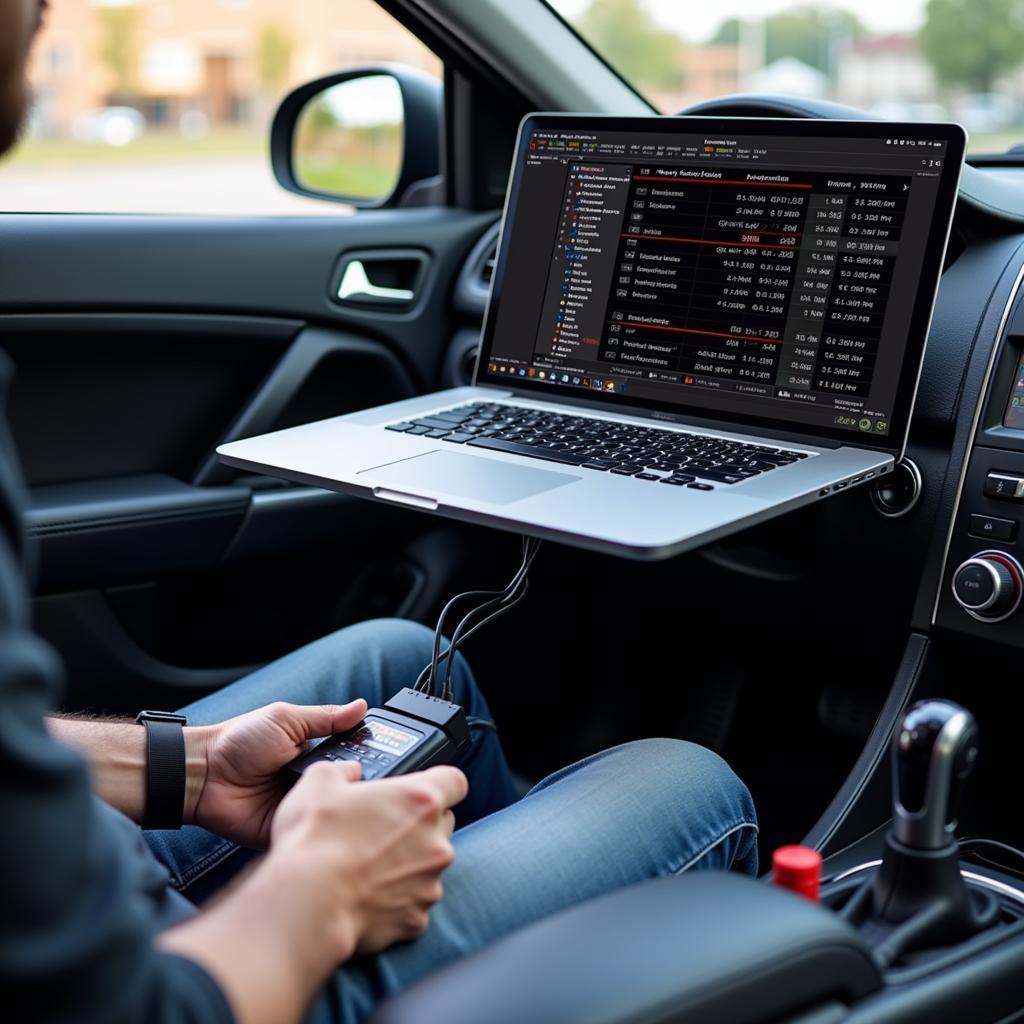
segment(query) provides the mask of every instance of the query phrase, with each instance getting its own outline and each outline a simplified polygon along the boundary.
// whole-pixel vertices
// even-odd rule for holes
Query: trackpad
[[[548,490],[578,481],[579,477],[560,472],[524,466],[448,451],[436,451],[361,471],[359,475],[370,474],[375,484],[407,493],[426,495],[444,493],[502,504],[520,500]]]

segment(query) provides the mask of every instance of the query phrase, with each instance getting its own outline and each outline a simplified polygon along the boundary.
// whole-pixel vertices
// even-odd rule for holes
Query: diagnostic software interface
[[[948,143],[940,139],[860,138],[531,130],[508,240],[499,306],[481,377],[492,382],[542,383],[621,396],[631,403],[711,410],[885,437],[889,428]]]

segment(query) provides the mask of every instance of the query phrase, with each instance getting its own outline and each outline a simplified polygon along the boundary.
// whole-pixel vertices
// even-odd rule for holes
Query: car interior
[[[803,843],[824,857],[822,901],[817,907],[767,883],[705,873],[668,878],[571,909],[446,968],[381,1006],[374,1021],[800,1022],[804,1024],[1018,1020],[1024,1013],[1024,823],[1016,808],[1017,721],[1012,686],[1024,639],[1016,549],[1024,497],[1024,423],[1013,415],[1024,381],[1024,165],[971,155],[964,169],[905,457],[892,474],[670,560],[639,563],[547,542],[532,568],[529,598],[467,643],[465,650],[490,704],[513,770],[527,783],[600,749],[651,735],[689,739],[721,754],[749,786],[759,813],[762,871],[779,845]],[[183,705],[316,638],[357,621],[392,615],[433,625],[446,598],[467,588],[502,586],[520,560],[520,537],[228,468],[214,454],[222,443],[471,382],[518,122],[533,110],[657,116],[652,108],[541,0],[378,0],[382,7],[442,60],[443,85],[395,68],[347,69],[290,95],[291,113],[325,88],[362,75],[394,74],[402,93],[405,139],[402,174],[390,198],[350,216],[157,216],[0,213],[0,338],[17,369],[8,411],[31,499],[25,514],[37,547],[33,623],[66,662],[65,708],[111,714]],[[959,923],[903,943],[861,906],[885,856],[893,818],[893,741],[911,704],[928,698],[967,707],[978,724],[977,763],[959,803],[959,860],[927,877],[934,890],[957,891]],[[826,101],[748,93],[709,100],[680,114],[856,120],[874,115]],[[292,172],[282,114],[269,143],[281,187],[314,195]],[[994,579],[992,601],[982,608],[965,595],[975,576]],[[358,258],[368,280],[350,294],[339,288],[344,267]],[[891,886],[927,885],[915,862]]]

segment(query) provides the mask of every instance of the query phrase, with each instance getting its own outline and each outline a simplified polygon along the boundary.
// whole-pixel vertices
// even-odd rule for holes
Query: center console
[[[967,709],[945,700],[916,703],[900,720],[891,744],[892,822],[885,830],[881,858],[835,872],[823,887],[820,905],[802,895],[725,873],[699,872],[667,877],[615,892],[543,920],[433,974],[378,1007],[369,1024],[401,1024],[414,1020],[444,1020],[451,1024],[498,1024],[586,1022],[590,1024],[706,1024],[776,1024],[931,1024],[1011,1020],[1022,1008],[1020,977],[1024,974],[1024,892],[1004,880],[961,866],[957,808],[979,752],[979,731]]]
[[[1020,609],[1024,578],[1020,552],[1024,544],[1021,525],[1024,520],[1024,306],[1018,300],[1012,314],[1008,316],[991,356],[970,445],[959,482],[951,528],[948,535],[941,580],[933,611],[933,624],[943,630],[1018,649],[1024,649],[1024,621]]]

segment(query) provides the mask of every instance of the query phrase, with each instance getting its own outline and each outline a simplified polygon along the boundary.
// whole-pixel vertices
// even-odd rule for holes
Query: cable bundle
[[[542,542],[535,538],[523,538],[523,555],[519,569],[502,591],[467,591],[451,598],[441,612],[435,631],[432,660],[423,668],[413,688],[451,702],[453,697],[451,684],[455,655],[460,646],[485,625],[514,608],[524,599],[528,591],[528,572]],[[482,599],[461,619],[451,635],[450,645],[444,652],[440,649],[446,620],[453,607],[470,598]],[[438,694],[439,673],[443,665],[444,673]]]

